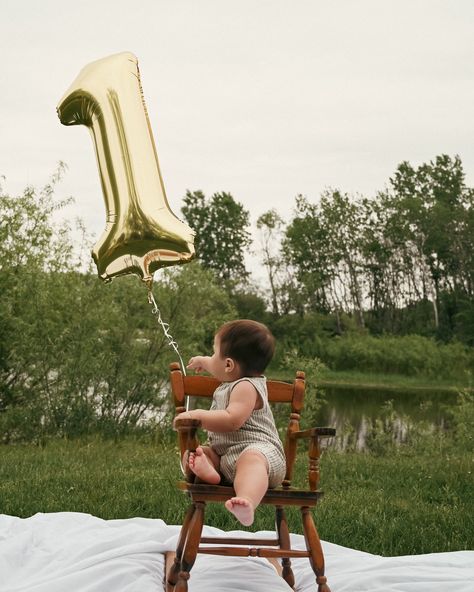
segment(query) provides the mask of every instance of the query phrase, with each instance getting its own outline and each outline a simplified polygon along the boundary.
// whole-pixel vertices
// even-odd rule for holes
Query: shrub
[[[412,376],[421,375],[436,378],[449,378],[458,377],[474,369],[474,351],[459,343],[441,344],[429,338],[417,335],[376,337],[367,335],[363,336],[350,334],[346,336],[323,340],[319,342],[319,358],[333,370],[353,370],[376,373],[382,372]]]

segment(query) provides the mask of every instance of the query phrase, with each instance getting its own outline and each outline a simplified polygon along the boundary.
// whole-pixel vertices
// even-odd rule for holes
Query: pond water
[[[337,431],[337,437],[328,445],[341,449],[352,447],[358,450],[365,450],[368,438],[373,434],[375,429],[381,429],[392,436],[397,444],[406,441],[410,431],[415,426],[423,425],[423,429],[432,431],[449,429],[449,408],[456,404],[457,396],[454,392],[419,389],[410,390],[341,387],[337,386],[326,386],[319,389],[319,396],[321,403],[311,420],[312,425],[335,427]]]

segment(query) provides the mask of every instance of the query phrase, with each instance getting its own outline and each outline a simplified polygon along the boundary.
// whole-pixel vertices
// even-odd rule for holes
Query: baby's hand
[[[176,426],[176,420],[179,419],[192,419],[192,418],[189,412],[182,412],[174,418],[173,423],[173,428],[177,427]]]
[[[203,365],[203,356],[195,356],[190,359],[187,366],[188,369],[191,369],[197,372],[201,372],[205,369]]]

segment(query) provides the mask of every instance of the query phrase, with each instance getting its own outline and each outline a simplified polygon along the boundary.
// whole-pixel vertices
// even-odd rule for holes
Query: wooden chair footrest
[[[198,553],[215,555],[228,556],[251,557],[278,558],[306,558],[310,556],[309,551],[295,550],[287,550],[276,548],[268,549],[251,547],[249,548],[242,548],[226,546],[218,547],[200,547],[198,549]]]
[[[278,546],[279,542],[278,539],[266,539],[244,538],[220,537],[202,537],[200,542],[204,544],[220,544],[224,543],[230,545],[245,545],[249,546],[253,545],[264,546]]]
[[[280,505],[285,506],[289,505],[302,507],[305,506],[312,507],[316,506],[318,501],[323,495],[323,491],[315,491],[301,490],[294,488],[280,488],[269,489],[262,500],[260,504]],[[234,488],[230,486],[223,486],[217,485],[189,483],[181,480],[178,484],[178,488],[188,493],[193,501],[214,502],[220,502],[225,501],[235,496]]]

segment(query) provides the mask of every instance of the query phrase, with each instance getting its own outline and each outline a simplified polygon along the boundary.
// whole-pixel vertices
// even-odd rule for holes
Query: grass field
[[[472,378],[468,375],[459,376],[457,380],[451,379],[437,379],[426,376],[409,376],[398,374],[376,373],[349,371],[336,371],[326,369],[318,372],[316,384],[322,386],[337,386],[342,387],[400,391],[407,390],[421,390],[452,393],[455,397],[460,390],[473,390]],[[289,381],[293,380],[294,376],[290,371],[277,368],[268,370],[268,377]],[[309,375],[310,380],[314,382],[314,378]]]
[[[315,513],[321,538],[345,546],[387,556],[448,551],[474,548],[474,465],[472,453],[432,448],[428,450],[394,449],[381,456],[364,454],[327,452],[322,461],[322,487],[325,491],[325,497]],[[186,497],[175,489],[175,483],[180,477],[177,448],[172,445],[130,438],[117,442],[97,440],[51,441],[43,448],[32,445],[0,446],[0,509],[2,513],[26,517],[38,512],[72,511],[89,513],[107,519],[139,516],[162,519],[171,524],[180,523],[187,503]],[[212,505],[206,513],[206,523],[225,529],[240,527],[222,505]],[[259,508],[252,530],[273,528],[272,508]],[[292,532],[301,532],[295,511],[288,515]],[[299,479],[305,478],[305,459],[303,455],[299,460]]]
[[[398,391],[406,389],[410,390],[445,391],[456,395],[460,389],[471,389],[472,387],[469,377],[460,378],[458,381],[447,379],[435,379],[428,377],[417,377],[389,374],[366,373],[351,371],[326,371],[323,375],[317,382],[322,386],[326,385],[358,387],[378,389],[380,388]]]

